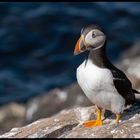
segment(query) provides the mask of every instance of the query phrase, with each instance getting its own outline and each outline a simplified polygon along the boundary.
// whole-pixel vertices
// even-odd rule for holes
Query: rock
[[[73,84],[62,89],[56,89],[58,88],[49,91],[48,93],[44,93],[43,95],[35,97],[30,100],[25,104],[15,103],[10,103],[7,105],[2,106],[0,109],[0,134],[2,134],[8,131],[12,128],[14,127],[18,127],[26,125],[32,122],[41,118],[48,117],[49,117],[55,114],[64,109],[79,106],[88,106],[93,104],[87,99],[87,98],[78,85],[74,83],[75,84]]]
[[[78,125],[79,121],[80,120],[84,120],[89,118],[92,110],[93,113],[95,108],[89,107],[91,108],[87,107],[89,108],[79,108],[67,110],[64,110],[57,114],[52,117],[48,118],[41,119],[24,127],[19,128],[15,128],[13,129],[9,132],[1,136],[0,137],[19,137],[17,138],[28,137],[32,138],[35,137],[57,137],[65,133],[70,130],[74,127]],[[87,113],[86,117],[81,115],[85,112],[86,113]]]
[[[11,103],[10,104],[3,106],[0,108],[0,134],[1,134],[6,131],[9,131],[14,125],[14,127],[18,127],[22,125],[24,116],[25,116],[25,106],[23,104]]]
[[[62,89],[54,89],[47,93],[42,95],[43,96],[36,97],[28,101],[27,106],[26,114],[24,120],[25,121],[24,124],[26,124],[34,121],[40,118],[47,117],[49,117],[57,113],[62,110],[67,108],[71,108],[75,106],[88,106],[93,104],[87,99],[87,98],[81,89],[78,85],[78,84],[75,83]]]
[[[36,121],[23,127],[18,128],[14,128],[10,131],[0,136],[0,138],[128,138],[126,137],[133,138],[140,138],[140,131],[139,133],[140,127],[140,123],[139,125],[140,119],[140,107],[139,109],[140,102],[136,102],[133,106],[123,112],[119,125],[116,125],[115,122],[114,114],[107,112],[108,111],[105,112],[106,116],[104,115],[103,126],[88,128],[83,127],[82,123],[87,120],[92,119],[96,117],[96,110],[95,106],[85,107],[75,107],[72,109],[66,109],[49,118],[43,118]]]

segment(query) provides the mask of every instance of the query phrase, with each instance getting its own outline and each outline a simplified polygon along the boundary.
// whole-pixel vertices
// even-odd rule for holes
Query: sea
[[[136,2],[0,2],[0,104],[4,104],[15,101],[18,102],[26,102],[31,98],[43,94],[47,94],[47,91],[56,88],[62,88],[75,82],[76,82],[76,69],[85,58],[85,53],[83,53],[78,56],[73,56],[73,51],[76,43],[80,35],[81,29],[88,24],[98,24],[103,30],[107,37],[107,54],[112,63],[116,63],[122,52],[123,52],[131,47],[134,43],[140,39],[140,3]]]

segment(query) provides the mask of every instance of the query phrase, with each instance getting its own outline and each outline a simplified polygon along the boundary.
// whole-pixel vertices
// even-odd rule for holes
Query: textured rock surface
[[[3,133],[8,131],[12,128],[15,127],[19,127],[25,125],[26,125],[41,118],[44,118],[49,117],[55,114],[64,109],[68,108],[72,108],[78,106],[88,106],[93,104],[87,99],[87,98],[78,85],[74,83],[75,84],[73,84],[62,89],[54,89],[49,91],[49,93],[44,94],[44,95],[36,97],[30,100],[25,104],[11,103],[0,108],[0,134],[4,134]]]
[[[19,128],[14,128],[10,131],[0,136],[0,138],[127,138],[125,137],[134,138],[140,138],[140,123],[139,125],[140,119],[140,109],[139,107],[140,103],[138,102],[134,104],[134,106],[124,112],[120,121],[119,125],[116,126],[115,121],[114,114],[107,112],[104,113],[104,125],[102,126],[90,128],[85,128],[81,125],[83,121],[95,118],[96,111],[95,106],[87,107],[75,107],[74,109],[64,110],[57,114],[52,117],[48,118],[40,119],[26,126]]]
[[[24,105],[23,104],[11,103],[10,104],[0,107],[0,134],[4,133],[4,132],[8,131],[13,127],[20,127],[23,123],[23,119],[25,115],[26,111],[26,109]]]
[[[38,119],[38,118],[49,117],[64,109],[69,108],[76,106],[88,106],[93,104],[87,99],[87,98],[83,92],[77,84],[73,84],[63,89],[56,89],[52,90],[48,93],[38,97],[31,99],[27,104],[27,108],[24,120],[25,124],[32,122]]]

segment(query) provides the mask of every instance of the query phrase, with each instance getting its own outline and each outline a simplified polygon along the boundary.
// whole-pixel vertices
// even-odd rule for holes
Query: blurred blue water
[[[2,2],[0,5],[0,72],[0,104],[6,103],[10,101],[25,101],[31,97],[37,95],[42,94],[52,88],[58,87],[62,87],[76,81],[75,74],[76,68],[84,58],[84,54],[74,57],[73,54],[73,50],[80,33],[81,28],[85,25],[93,23],[99,24],[103,29],[107,35],[108,41],[108,49],[107,51],[110,59],[113,63],[119,57],[120,53],[132,45],[136,41],[139,39],[140,33],[140,3],[136,2],[113,2],[109,3],[105,2],[89,2],[85,3],[59,2],[42,2],[26,3],[28,2],[20,3],[16,2],[8,3]]]

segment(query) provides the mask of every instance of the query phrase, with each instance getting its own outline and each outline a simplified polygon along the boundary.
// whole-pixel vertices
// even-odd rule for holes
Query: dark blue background
[[[11,101],[26,101],[30,97],[41,94],[50,89],[57,87],[63,87],[75,81],[76,81],[75,75],[76,67],[84,60],[84,54],[74,57],[73,54],[74,47],[79,37],[81,28],[88,24],[99,24],[103,29],[107,36],[108,40],[107,52],[112,62],[116,62],[121,52],[132,46],[135,41],[139,40],[140,34],[140,3],[136,2],[89,2],[85,3],[59,2],[46,2],[26,3],[28,2],[20,3],[15,2],[9,3],[1,2],[0,5],[0,103],[2,104]]]

